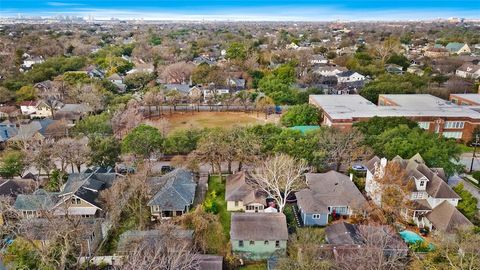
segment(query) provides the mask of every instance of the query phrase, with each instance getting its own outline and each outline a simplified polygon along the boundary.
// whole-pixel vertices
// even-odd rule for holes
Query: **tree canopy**
[[[143,124],[141,124],[129,132],[123,140],[122,143],[122,152],[127,153],[131,153],[138,156],[145,158],[149,158],[151,154],[162,149],[163,141],[164,141],[162,136],[157,128]]]
[[[296,105],[291,107],[282,115],[281,122],[283,125],[288,127],[295,126],[314,125],[318,125],[320,117],[320,113],[318,109],[314,106],[309,104],[303,104],[301,105]]]

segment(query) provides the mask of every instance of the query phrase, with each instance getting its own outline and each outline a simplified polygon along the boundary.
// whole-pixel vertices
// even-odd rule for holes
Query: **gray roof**
[[[253,188],[247,181],[248,176],[246,172],[241,171],[231,175],[229,175],[226,180],[226,184],[225,201],[241,201],[245,204],[256,202],[266,204],[266,195],[260,191]]]
[[[180,168],[179,168],[161,177],[149,178],[149,185],[151,186],[153,194],[153,198],[148,202],[148,206],[158,205],[163,211],[183,211],[188,206],[192,204],[195,195],[196,183],[194,182],[193,175],[190,171]]]
[[[15,197],[19,194],[21,194],[33,191],[35,184],[34,180],[28,179],[0,179],[0,196],[11,196]]]
[[[473,224],[458,210],[451,204],[447,201],[443,201],[443,202],[426,215],[427,219],[433,224],[436,229],[449,233],[464,226],[473,226]]]
[[[223,268],[223,256],[204,254],[200,254],[198,255],[199,259],[199,270],[222,270]]]
[[[14,205],[14,209],[21,211],[30,210],[28,211],[50,210],[54,206],[57,200],[56,193],[49,193],[42,190],[38,190],[32,194],[19,194],[16,199]]]
[[[166,89],[171,91],[174,90],[178,91],[185,94],[189,93],[191,88],[188,84],[164,84],[164,86]]]
[[[8,124],[0,123],[0,142],[3,142],[16,135],[18,131],[17,130],[16,126],[13,124]]]
[[[231,214],[231,221],[230,238],[233,240],[256,240],[254,241],[270,240],[274,241],[279,240],[288,240],[288,233],[285,214],[281,213],[244,213],[236,212]]]
[[[325,228],[326,238],[329,244],[345,245],[346,244],[361,244],[362,242],[361,237],[359,237],[357,229],[355,225],[343,222],[339,223],[333,224]]]
[[[328,206],[348,206],[354,209],[364,209],[367,202],[364,197],[349,177],[345,175],[332,170],[326,173],[307,173],[306,177],[308,188],[300,191],[296,193],[298,206],[308,213],[328,213]]]
[[[331,120],[352,120],[355,118],[370,118],[375,116],[384,117],[394,117],[398,116],[409,117],[461,117],[473,119],[480,119],[480,113],[473,110],[465,106],[459,106],[427,94],[406,94],[402,95],[380,95],[394,101],[399,106],[377,106],[371,102],[359,95],[310,95],[310,101],[326,113]]]

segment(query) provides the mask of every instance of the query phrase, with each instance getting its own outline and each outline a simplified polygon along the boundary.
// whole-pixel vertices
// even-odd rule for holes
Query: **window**
[[[75,205],[81,204],[81,200],[78,198],[72,198],[71,202],[73,203],[71,204],[77,204]]]
[[[160,210],[158,205],[154,205],[153,208],[153,212],[159,212],[159,210]]]
[[[420,181],[420,187],[423,187],[425,185],[425,181]]]
[[[235,207],[238,207],[239,203],[238,201],[234,201],[236,202],[234,203]]]
[[[446,121],[444,127],[446,129],[463,129],[464,127],[464,123],[466,122],[460,121]]]
[[[249,245],[254,245],[255,243],[255,241],[251,240],[249,241]]]
[[[428,130],[430,125],[430,122],[418,122],[419,127],[423,129]]]
[[[269,245],[269,241],[267,240],[268,241],[264,241],[264,245]]]
[[[280,247],[280,241],[276,240],[278,241],[275,241],[275,247],[278,248]]]
[[[464,133],[461,132],[443,132],[443,136],[446,138],[451,138],[460,139],[462,138],[462,134]]]
[[[239,247],[244,247],[244,243],[243,240],[239,240]]]
[[[250,205],[247,205],[246,208],[246,210],[254,210],[254,206]]]
[[[312,217],[314,219],[320,219],[321,215],[319,214],[313,214]]]

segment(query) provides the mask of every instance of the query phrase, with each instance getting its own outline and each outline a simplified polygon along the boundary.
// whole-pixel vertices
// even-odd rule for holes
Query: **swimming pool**
[[[412,231],[406,230],[404,230],[399,233],[402,238],[408,244],[412,244],[418,241],[422,241],[421,242],[425,241],[421,236],[416,233]]]

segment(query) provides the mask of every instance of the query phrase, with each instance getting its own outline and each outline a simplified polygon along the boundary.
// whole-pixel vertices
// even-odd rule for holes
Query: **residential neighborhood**
[[[36,16],[0,12],[0,269],[159,269],[205,270],[442,269],[480,269],[480,49],[480,20],[468,17],[400,19],[389,18],[304,20],[280,16],[258,21],[247,15],[235,19],[216,14],[211,21],[192,12],[169,20],[169,12],[142,17],[137,13],[124,17],[115,15],[115,8],[103,14],[74,15],[93,4],[81,1],[74,3],[47,2],[46,13]],[[292,7],[303,3],[289,3],[285,12],[296,11]],[[117,7],[155,3],[120,3]],[[50,15],[70,7],[72,13]],[[193,3],[198,13],[206,3]],[[281,4],[273,2],[271,14]],[[358,2],[368,10],[372,4]]]

